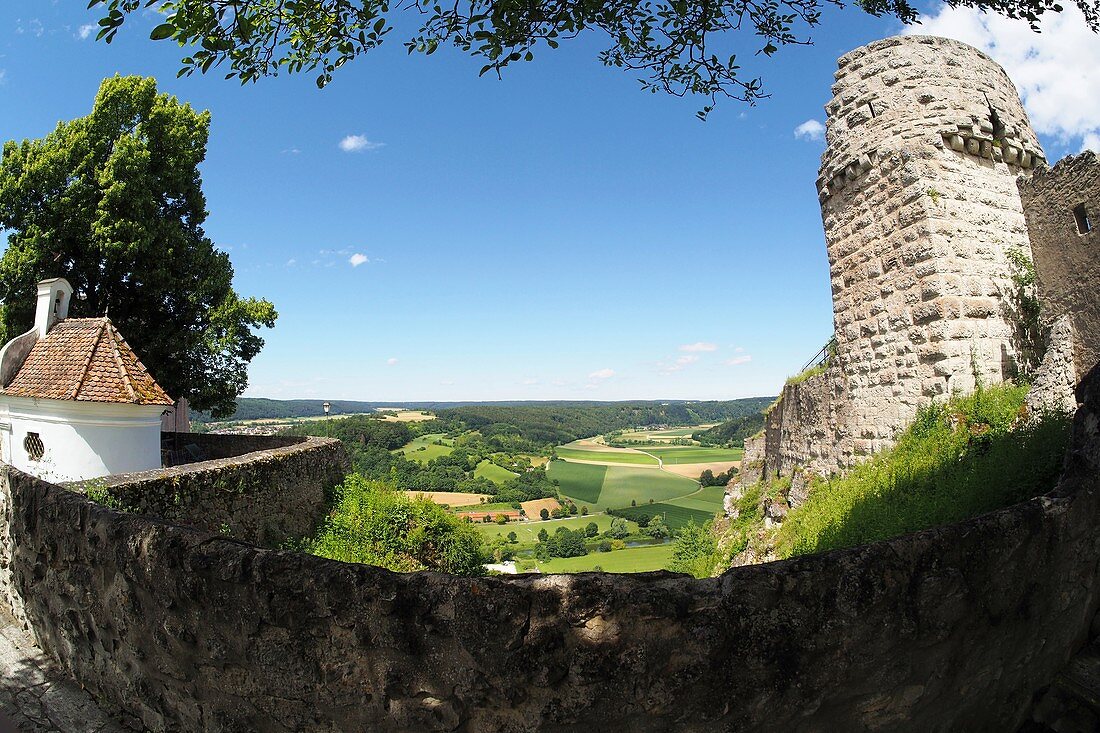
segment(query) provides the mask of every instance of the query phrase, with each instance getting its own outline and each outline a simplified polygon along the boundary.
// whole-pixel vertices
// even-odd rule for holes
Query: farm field
[[[601,533],[610,529],[612,517],[604,514],[585,516],[578,516],[560,520],[514,522],[503,525],[480,523],[474,525],[486,541],[491,541],[499,536],[507,537],[509,532],[515,532],[520,544],[535,544],[538,540],[538,533],[541,528],[552,534],[559,527],[564,527],[572,530],[583,529],[591,522],[595,522]]]
[[[501,484],[518,474],[501,467],[487,460],[483,460],[475,469],[475,477],[479,477],[488,479],[496,483]]]
[[[406,410],[380,409],[376,410],[386,421],[409,422],[420,422],[432,420],[437,417],[433,414],[419,410]]]
[[[560,482],[560,489],[562,493],[581,503],[595,506],[599,499],[608,467],[601,465],[574,463],[563,461],[553,461],[548,468],[548,476]]]
[[[419,496],[423,496],[430,499],[435,503],[441,505],[445,504],[452,507],[459,507],[464,506],[479,505],[482,501],[486,501],[492,498],[491,496],[484,494],[457,492],[423,491],[405,491],[403,493],[412,498]]]
[[[609,552],[592,552],[582,557],[566,558],[556,558],[537,564],[542,573],[569,573],[590,571],[599,566],[604,572],[632,573],[664,569],[671,560],[675,543],[664,544],[636,547]]]
[[[561,493],[584,505],[599,509],[627,507],[633,499],[639,506],[648,503],[650,499],[656,502],[693,493],[699,486],[692,480],[654,469],[625,466],[606,466],[555,461],[551,463],[548,472],[550,478],[559,481]]]
[[[653,517],[659,514],[663,517],[666,524],[674,530],[681,528],[693,520],[698,526],[714,518],[716,511],[705,511],[676,505],[669,503],[656,503],[651,505],[624,508],[617,511],[625,517],[633,519],[643,514]]]
[[[660,458],[667,465],[716,463],[723,462],[731,464],[742,459],[743,450],[737,449],[710,448],[685,446],[661,447],[645,448],[646,452],[651,453]]]
[[[393,453],[402,454],[408,459],[424,464],[434,458],[450,454],[453,449],[453,441],[444,438],[444,433],[434,433],[420,436],[401,448],[392,451]],[[442,440],[445,445],[434,445],[436,440]]]
[[[710,423],[708,424],[659,430],[628,431],[621,434],[622,440],[635,441],[668,442],[679,439],[688,439],[696,432],[708,429],[718,423]]]
[[[633,450],[604,448],[600,450],[595,450],[570,447],[575,444],[568,444],[555,449],[559,457],[569,460],[586,461],[605,463],[657,466],[657,460],[651,456]]]

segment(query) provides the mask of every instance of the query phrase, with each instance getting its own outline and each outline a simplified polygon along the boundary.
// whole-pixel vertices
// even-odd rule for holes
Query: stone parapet
[[[104,477],[89,484],[105,486],[111,497],[126,511],[150,515],[265,546],[277,546],[284,541],[310,535],[325,516],[329,491],[343,480],[350,470],[350,462],[342,443],[332,438],[178,434],[182,442],[198,445],[206,456],[222,456],[163,469]]]
[[[1033,696],[1084,642],[1100,601],[1095,571],[1100,553],[1095,524],[1100,502],[1100,401],[1094,377],[1083,391],[1065,474],[1048,495],[963,522],[857,548],[730,570],[720,577],[700,580],[668,573],[462,578],[427,572],[405,574],[259,547],[151,518],[109,510],[74,493],[8,469],[0,476],[0,588],[46,651],[100,700],[151,731],[439,731],[500,732],[589,730],[706,733],[715,731],[864,730],[870,731],[1015,730],[1027,715]]]

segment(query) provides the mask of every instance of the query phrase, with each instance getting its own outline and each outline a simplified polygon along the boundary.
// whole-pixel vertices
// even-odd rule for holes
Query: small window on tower
[[[38,433],[31,432],[27,434],[23,442],[24,448],[30,460],[37,461],[42,459],[45,450],[44,445]]]
[[[1092,229],[1092,225],[1085,204],[1080,204],[1073,209],[1073,214],[1079,234],[1088,234]]]

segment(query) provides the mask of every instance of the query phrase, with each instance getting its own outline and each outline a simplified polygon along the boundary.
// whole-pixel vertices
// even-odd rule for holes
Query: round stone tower
[[[843,373],[849,395],[835,448],[841,465],[890,445],[896,432],[912,420],[918,407],[937,396],[974,390],[977,377],[987,385],[1016,374],[1018,349],[1009,253],[1014,248],[1031,255],[1016,178],[1046,161],[1011,80],[1000,66],[978,50],[963,43],[937,37],[903,36],[876,41],[841,57],[831,100],[827,105],[826,141],[818,185],[830,265],[837,346],[833,367]]]

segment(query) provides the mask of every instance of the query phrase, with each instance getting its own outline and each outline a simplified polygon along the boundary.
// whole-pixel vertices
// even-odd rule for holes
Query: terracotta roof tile
[[[16,396],[67,400],[156,405],[172,405],[172,401],[145,368],[108,318],[67,319],[59,322],[32,349],[12,382],[1,393]]]

